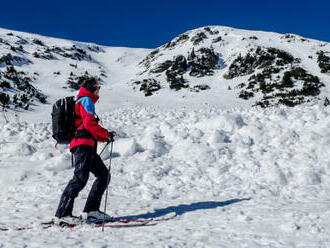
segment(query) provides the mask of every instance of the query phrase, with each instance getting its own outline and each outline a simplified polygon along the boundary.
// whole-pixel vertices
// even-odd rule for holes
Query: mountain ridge
[[[105,87],[105,94],[116,102],[120,102],[119,95],[126,103],[133,99],[142,104],[155,104],[176,101],[186,105],[195,102],[234,106],[257,106],[266,107],[280,105],[293,106],[310,102],[327,102],[329,91],[328,86],[330,67],[330,47],[329,43],[303,37],[299,35],[260,31],[253,31],[213,25],[190,30],[179,35],[158,48],[150,49],[100,46],[94,43],[72,41],[5,29],[0,29],[0,76],[1,86],[0,101],[3,109],[14,110],[20,112],[27,110],[37,110],[44,103],[51,103],[60,96],[74,93],[83,79],[89,76],[96,76]],[[219,99],[219,95],[226,99],[227,103]]]

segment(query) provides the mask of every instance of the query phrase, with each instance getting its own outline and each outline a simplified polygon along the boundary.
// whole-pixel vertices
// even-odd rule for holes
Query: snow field
[[[108,211],[115,216],[161,216],[174,210],[179,214],[176,219],[149,227],[117,230],[106,230],[107,236],[86,226],[75,230],[56,230],[44,231],[39,229],[18,233],[14,231],[0,233],[0,247],[20,247],[24,245],[37,248],[41,242],[50,247],[68,246],[87,247],[91,246],[128,247],[325,247],[330,244],[329,234],[330,200],[329,188],[330,176],[330,109],[318,105],[297,107],[293,109],[284,108],[263,110],[256,109],[244,110],[240,109],[224,110],[208,107],[197,110],[174,110],[160,111],[156,108],[121,108],[101,115],[102,125],[117,132],[119,136],[114,145]],[[66,145],[54,148],[50,123],[11,122],[0,126],[0,134],[2,138],[0,145],[0,201],[1,215],[0,226],[34,225],[53,216],[63,189],[72,176],[71,157]],[[76,200],[74,214],[80,214],[94,178],[91,174],[88,184]],[[102,156],[106,164],[110,161],[107,149]],[[104,147],[100,144],[99,151]]]

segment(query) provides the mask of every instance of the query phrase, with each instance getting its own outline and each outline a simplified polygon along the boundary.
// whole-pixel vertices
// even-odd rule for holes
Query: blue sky
[[[104,45],[132,47],[155,48],[169,41],[178,35],[188,30],[209,25],[221,25],[244,29],[271,31],[283,33],[295,33],[307,37],[330,42],[330,1],[322,0],[307,1],[287,0],[240,1],[192,0],[169,0],[163,1],[125,0],[109,1],[111,0],[75,1],[66,0],[48,1],[31,0],[27,1],[7,0],[0,3],[0,27],[16,30],[36,33],[49,36],[75,40],[93,42]]]

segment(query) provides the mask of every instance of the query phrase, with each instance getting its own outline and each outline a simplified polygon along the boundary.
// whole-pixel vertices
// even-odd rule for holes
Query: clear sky
[[[109,0],[75,1],[65,0],[49,1],[31,0],[2,0],[0,6],[0,27],[10,29],[35,33],[55,37],[81,41],[92,42],[104,45],[115,46],[154,48],[160,46],[185,31],[208,25],[221,25],[244,29],[271,31],[282,33],[295,33],[306,37],[330,42],[330,0],[322,0],[307,1],[301,0],[265,0],[261,1],[245,0],[241,1],[235,0],[168,0],[164,1],[150,0],[119,0],[115,1]]]

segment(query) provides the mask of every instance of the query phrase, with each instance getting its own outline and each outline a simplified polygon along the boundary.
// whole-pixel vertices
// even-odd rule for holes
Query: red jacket
[[[77,97],[75,108],[75,114],[80,117],[75,119],[75,125],[77,130],[81,130],[85,129],[85,130],[94,137],[80,138],[72,138],[70,145],[70,150],[75,147],[81,145],[96,146],[97,141],[102,142],[106,142],[110,135],[108,131],[99,125],[97,120],[95,116],[95,104],[99,98],[98,96],[85,89],[84,87],[81,87]],[[94,142],[93,138],[96,140]]]

